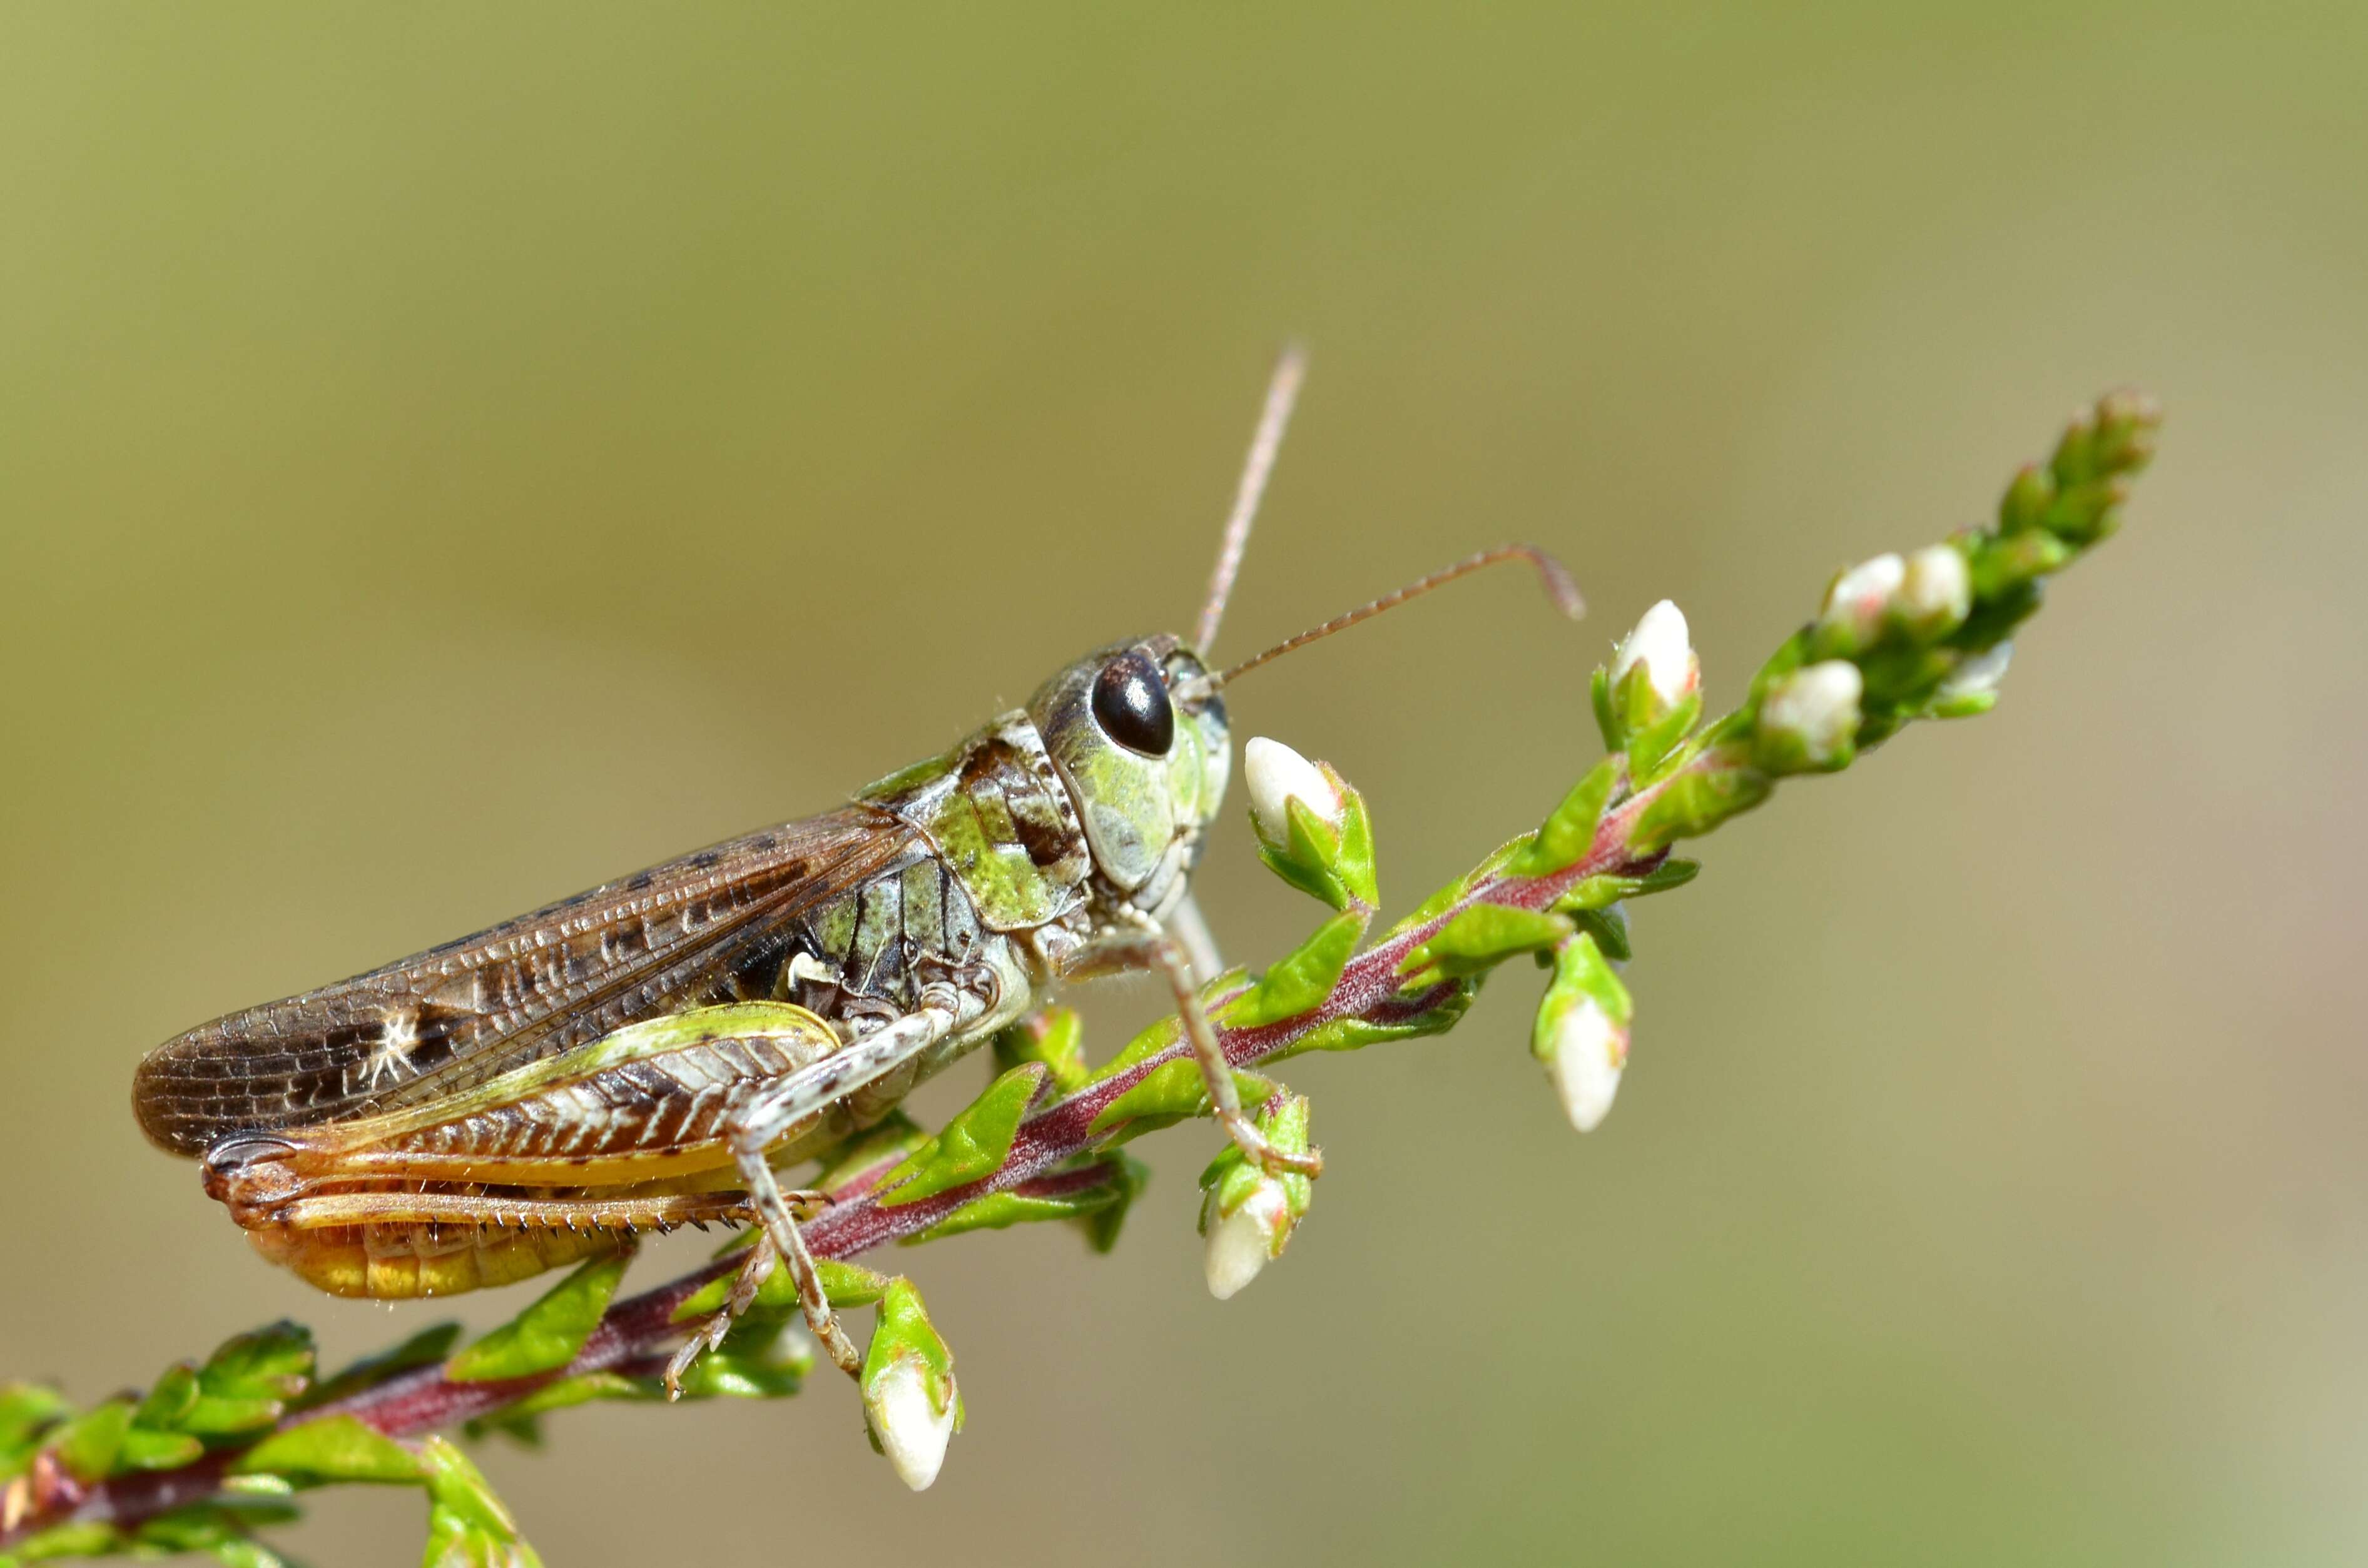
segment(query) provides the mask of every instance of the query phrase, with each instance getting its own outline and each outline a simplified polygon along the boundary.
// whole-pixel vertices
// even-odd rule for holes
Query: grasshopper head
[[[1159,915],[1181,896],[1206,828],[1222,803],[1231,767],[1226,711],[1198,656],[1165,634],[1106,646],[1065,667],[1037,691],[1026,709],[1078,812],[1098,875],[1112,893],[1139,909]]]

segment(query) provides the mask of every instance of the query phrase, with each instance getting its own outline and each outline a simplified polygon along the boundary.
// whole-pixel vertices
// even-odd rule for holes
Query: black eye
[[[1174,739],[1174,714],[1158,666],[1141,652],[1125,653],[1104,666],[1096,679],[1091,700],[1092,713],[1103,731],[1112,739],[1131,750],[1152,757],[1167,755]]]

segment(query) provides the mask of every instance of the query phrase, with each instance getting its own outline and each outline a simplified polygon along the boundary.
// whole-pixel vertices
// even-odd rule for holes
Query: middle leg
[[[764,1238],[791,1272],[808,1326],[836,1365],[851,1377],[860,1377],[862,1356],[837,1321],[814,1257],[766,1155],[767,1149],[808,1119],[924,1052],[953,1030],[961,999],[948,985],[925,989],[919,1006],[835,1055],[790,1075],[737,1115],[729,1136],[734,1156]],[[754,1297],[754,1286],[736,1290],[717,1321],[725,1328]],[[700,1338],[716,1335],[718,1323],[710,1323]]]

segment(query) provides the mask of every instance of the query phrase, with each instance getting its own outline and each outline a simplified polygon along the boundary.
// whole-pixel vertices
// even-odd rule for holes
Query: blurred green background
[[[1529,536],[1569,555],[1596,609],[1575,631],[1511,576],[1469,585],[1246,682],[1235,722],[1336,761],[1374,802],[1387,895],[1407,902],[1538,815],[1594,754],[1584,672],[1654,597],[1689,610],[1717,704],[1813,603],[1832,567],[1977,517],[2078,400],[2125,381],[2161,393],[2171,423],[2123,537],[2063,583],[1989,720],[1914,733],[1843,778],[1804,782],[1709,843],[1699,885],[1638,909],[1636,1055],[1616,1115],[1582,1142],[1526,1058],[1527,981],[1510,973],[1452,1038],[1298,1066],[1332,1169],[1288,1261],[1222,1308],[1204,1294],[1190,1216],[1206,1128],[1143,1144],[1159,1174],[1116,1256],[1089,1259],[1068,1231],[971,1238],[908,1256],[959,1353],[972,1421],[934,1492],[905,1495],[834,1381],[783,1406],[573,1413],[546,1454],[492,1453],[493,1474],[551,1562],[2352,1562],[2368,1551],[2368,1062],[2362,1055],[2362,497],[2368,497],[2368,22],[2356,6],[1718,6],[1581,7],[9,6],[0,20],[0,953],[1,1369],[96,1395],[274,1314],[317,1324],[333,1356],[386,1342],[433,1314],[325,1301],[263,1264],[127,1113],[138,1054],[201,1017],[346,974],[727,833],[805,812],[952,737],[1099,641],[1189,621],[1273,350],[1304,334],[1315,366],[1224,643],[1237,654],[1486,542]],[[1273,957],[1313,908],[1263,875],[1234,815],[1201,877],[1234,957]],[[290,1544],[324,1564],[416,1562],[421,1508],[409,1494],[331,1497]],[[1103,1051],[1157,1007],[1125,988],[1087,1001]]]

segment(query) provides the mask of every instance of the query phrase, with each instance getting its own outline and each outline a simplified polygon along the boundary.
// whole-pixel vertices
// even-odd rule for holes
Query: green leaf
[[[1378,900],[1373,843],[1370,816],[1361,796],[1326,765],[1318,764],[1341,793],[1342,813],[1337,827],[1321,817],[1304,801],[1292,796],[1285,803],[1289,843],[1281,851],[1262,843],[1258,853],[1267,865],[1286,881],[1342,911],[1359,904],[1370,909]]]
[[[223,1342],[199,1370],[199,1397],[177,1420],[178,1430],[202,1437],[233,1436],[259,1429],[278,1421],[290,1403],[307,1391],[315,1365],[315,1352],[309,1331],[298,1324],[283,1321]]]
[[[202,1396],[179,1424],[182,1431],[206,1437],[233,1437],[273,1426],[286,1411],[286,1401],[262,1396],[243,1398]]]
[[[1196,1228],[1204,1235],[1212,1220],[1235,1213],[1259,1188],[1270,1182],[1280,1186],[1293,1221],[1304,1216],[1312,1200],[1313,1179],[1290,1172],[1271,1176],[1251,1164],[1238,1146],[1228,1143],[1201,1172],[1197,1182],[1204,1197]],[[1276,1104],[1261,1108],[1255,1124],[1277,1150],[1295,1154],[1305,1153],[1310,1145],[1311,1102],[1303,1095],[1286,1094]]]
[[[1075,1009],[1063,1006],[1047,1007],[998,1031],[994,1040],[995,1058],[999,1069],[1007,1070],[1030,1062],[1042,1062],[1054,1089],[1064,1095],[1085,1085],[1091,1073],[1084,1056],[1082,1020]]]
[[[1097,1133],[1131,1120],[1144,1119],[1162,1126],[1202,1113],[1209,1106],[1197,1064],[1190,1057],[1179,1057],[1159,1064],[1101,1109],[1088,1130]]]
[[[670,1314],[669,1322],[679,1324],[707,1318],[722,1309],[730,1298],[736,1278],[736,1271],[720,1275],[707,1282],[676,1306]],[[750,1310],[759,1310],[768,1305],[766,1295],[775,1282],[787,1275],[778,1265],[759,1288],[757,1299]],[[756,1233],[752,1231],[734,1244],[744,1246],[754,1240]],[[791,1301],[795,1299],[793,1288],[786,1293]]]
[[[1078,1222],[1093,1253],[1107,1254],[1114,1249],[1133,1202],[1148,1186],[1151,1175],[1150,1167],[1128,1154],[1120,1152],[1106,1158],[1110,1174],[1108,1184],[1112,1193],[1111,1200],[1080,1218]]]
[[[1740,728],[1755,711],[1759,701],[1775,683],[1810,663],[1816,650],[1817,626],[1814,623],[1801,629],[1784,642],[1754,674],[1747,704],[1713,725],[1714,733]]]
[[[1669,780],[1645,808],[1630,835],[1631,848],[1647,854],[1681,838],[1703,836],[1727,820],[1763,802],[1774,790],[1772,780],[1758,768],[1748,765],[1709,766],[1705,763]]]
[[[233,1469],[239,1473],[273,1473],[301,1483],[340,1482],[380,1483],[415,1483],[425,1471],[419,1456],[353,1415],[340,1415],[303,1421],[269,1436],[237,1458]]]
[[[1502,875],[1519,874],[1516,869],[1530,851],[1536,835],[1525,834],[1500,846],[1469,873],[1437,889],[1421,905],[1390,927],[1384,939],[1394,938],[1429,923],[1471,896],[1476,888]]]
[[[1614,685],[1607,669],[1600,665],[1591,682],[1591,696],[1599,726],[1609,752],[1628,754],[1631,776],[1645,778],[1672,745],[1691,730],[1701,710],[1700,694],[1692,692],[1668,705],[1651,685],[1651,671],[1640,660]]]
[[[200,1395],[200,1381],[196,1366],[184,1362],[169,1367],[160,1377],[138,1407],[134,1425],[162,1433],[177,1432],[179,1423],[193,1410]]]
[[[1620,978],[1588,935],[1580,932],[1563,944],[1554,955],[1554,973],[1536,1016],[1531,1042],[1532,1054],[1543,1061],[1549,1055],[1559,1017],[1582,999],[1591,1000],[1616,1024],[1624,1029],[1633,1020],[1633,1002]]]
[[[115,1471],[120,1452],[133,1420],[134,1407],[129,1400],[117,1398],[66,1422],[48,1445],[69,1472],[85,1483],[100,1482]]]
[[[21,1382],[0,1384],[0,1482],[18,1472],[39,1449],[47,1431],[69,1414],[71,1407],[60,1393],[45,1386]]]
[[[1042,1062],[1026,1062],[1000,1075],[973,1103],[955,1117],[938,1136],[886,1176],[883,1185],[891,1188],[880,1200],[883,1207],[904,1206],[976,1181],[998,1169],[1008,1153],[1021,1120],[1044,1081],[1048,1070]]]
[[[2049,464],[2052,477],[2058,486],[2078,484],[2092,477],[2098,472],[2094,458],[2098,419],[2092,410],[2083,409],[2076,412],[2067,421]]]
[[[546,1437],[541,1413],[506,1408],[490,1413],[484,1416],[463,1424],[462,1436],[472,1442],[481,1442],[497,1435],[529,1451],[540,1451],[545,1446]]]
[[[651,1397],[651,1384],[611,1370],[602,1369],[563,1378],[540,1387],[509,1408],[522,1414],[538,1415],[599,1400],[642,1400]]]
[[[1160,1064],[1102,1108],[1088,1128],[1097,1134],[1123,1123],[1135,1123],[1127,1130],[1129,1137],[1184,1119],[1207,1114],[1211,1108],[1197,1061],[1187,1054]],[[1271,1085],[1258,1075],[1235,1071],[1235,1080],[1238,1096],[1245,1105],[1259,1103],[1271,1092]]]
[[[1455,915],[1440,931],[1408,953],[1398,965],[1400,974],[1414,976],[1431,967],[1450,979],[1480,972],[1518,953],[1547,949],[1568,936],[1573,927],[1566,915],[1481,903]]]
[[[1992,597],[1978,595],[1967,620],[1950,640],[1950,645],[1966,651],[1985,649],[2009,636],[2021,622],[2039,611],[2044,602],[2044,585],[2038,581],[2018,584]]]
[[[1977,717],[1989,711],[1997,706],[2000,694],[1997,688],[1964,693],[1935,700],[1923,716],[1937,720],[1952,720]]]
[[[280,1476],[264,1473],[226,1475],[219,1487],[224,1496],[242,1507],[267,1508],[270,1500],[290,1496],[295,1489],[292,1483]]]
[[[208,1552],[223,1561],[252,1561],[224,1556],[226,1549],[254,1544],[245,1533],[258,1523],[285,1522],[298,1514],[292,1506],[228,1508],[208,1502],[179,1508],[142,1521],[134,1534],[138,1546],[165,1552]]]
[[[1633,955],[1625,917],[1616,906],[1574,912],[1573,916],[1581,933],[1589,937],[1607,957],[1616,961],[1627,962]]]
[[[1251,1028],[1281,1021],[1313,1009],[1326,1000],[1354,953],[1369,919],[1362,911],[1350,911],[1327,921],[1306,942],[1267,971],[1258,983],[1223,1008],[1221,1021],[1232,1028]]]
[[[51,1528],[17,1543],[9,1558],[0,1559],[0,1562],[24,1562],[77,1557],[100,1557],[114,1554],[123,1548],[123,1537],[110,1525],[94,1521],[65,1524]]]
[[[1915,699],[1929,691],[1957,665],[1956,654],[1931,644],[1898,643],[1868,654],[1859,662],[1862,681],[1862,707],[1872,710]]]
[[[806,1185],[832,1194],[871,1187],[886,1171],[896,1166],[930,1142],[928,1134],[901,1111],[895,1111],[873,1127],[848,1139],[821,1154],[819,1174]],[[733,1245],[745,1245],[754,1235],[746,1232]]]
[[[677,1324],[706,1318],[722,1309],[729,1299],[735,1280],[735,1273],[725,1273],[709,1280],[677,1304],[669,1314],[669,1322]],[[784,1272],[777,1267],[774,1272],[776,1277]],[[761,1301],[763,1290],[760,1286],[759,1296]],[[765,1283],[770,1285],[772,1276]]]
[[[1173,1048],[1181,1037],[1181,1020],[1170,1010],[1140,1032],[1117,1055],[1093,1073],[1088,1084],[1099,1084],[1126,1074],[1144,1061],[1162,1055]],[[1203,988],[1203,998],[1224,986],[1224,981],[1238,981],[1238,971],[1230,971],[1224,980]]]
[[[891,1277],[855,1264],[835,1259],[819,1259],[817,1263],[817,1273],[831,1305],[837,1309],[853,1309],[872,1304],[882,1299],[892,1283]],[[776,1271],[780,1276],[786,1276],[787,1269]]]
[[[541,1559],[519,1535],[514,1517],[491,1490],[484,1476],[459,1449],[440,1437],[423,1439],[419,1451],[428,1477],[431,1516],[423,1568],[541,1568]]]
[[[1543,823],[1521,851],[1503,869],[1510,875],[1528,877],[1550,875],[1576,864],[1588,853],[1603,812],[1620,778],[1620,764],[1616,756],[1607,756],[1583,776]]]
[[[1555,903],[1554,908],[1564,913],[1577,915],[1587,911],[1601,909],[1618,902],[1668,891],[1693,881],[1702,869],[1699,861],[1670,857],[1662,860],[1653,870],[1642,876],[1625,877],[1607,875],[1587,878],[1572,885]]]
[[[765,1328],[761,1341],[735,1343],[741,1337],[737,1334],[722,1347],[700,1358],[681,1380],[684,1398],[780,1398],[797,1394],[811,1366],[811,1355],[791,1352],[790,1346],[803,1346],[805,1341],[777,1324]]]
[[[2013,534],[2039,527],[2055,493],[2052,478],[2038,463],[2026,463],[2015,475],[1999,501],[1998,524],[2001,532]]]
[[[953,1363],[952,1355],[928,1316],[919,1290],[907,1278],[895,1277],[880,1301],[876,1326],[867,1351],[860,1381],[866,1392],[867,1403],[871,1403],[873,1386],[896,1360],[908,1357],[917,1357],[928,1371],[932,1383],[950,1388]]]
[[[1332,1019],[1308,1032],[1269,1061],[1279,1062],[1304,1053],[1318,1051],[1353,1051],[1376,1043],[1444,1033],[1467,1011],[1479,978],[1467,977],[1450,983],[1455,987],[1443,1000],[1416,1016],[1383,1024],[1351,1016]],[[1415,989],[1440,983],[1435,980],[1417,984]]]
[[[1370,814],[1361,794],[1343,782],[1342,791],[1344,809],[1339,854],[1333,869],[1354,902],[1370,910],[1378,904],[1377,870],[1375,850]]]
[[[1262,862],[1279,877],[1293,887],[1338,909],[1346,906],[1349,901],[1341,885],[1319,867],[1312,868],[1261,844],[1258,852]]]
[[[315,1352],[310,1331],[302,1325],[284,1320],[232,1338],[218,1347],[199,1371],[206,1393],[224,1397],[267,1396],[292,1400],[307,1387],[315,1367]]]
[[[207,1550],[223,1568],[290,1568],[288,1560],[250,1537],[234,1536],[216,1543]]]
[[[1640,790],[1650,785],[1662,774],[1668,762],[1682,754],[1680,745],[1700,718],[1702,705],[1699,692],[1690,692],[1672,705],[1669,711],[1637,732],[1628,746],[1629,767],[1634,786]],[[1645,672],[1641,665],[1632,674],[1632,680]]]
[[[853,1264],[833,1259],[818,1259],[817,1273],[833,1307],[849,1309],[871,1304],[886,1288],[888,1277]],[[768,1315],[777,1319],[800,1310],[794,1279],[787,1268],[777,1266],[762,1283],[746,1317]],[[727,1274],[710,1281],[674,1310],[669,1320],[678,1324],[703,1319],[724,1307],[734,1283],[734,1275]]]
[[[203,1443],[194,1436],[175,1432],[161,1431],[135,1425],[125,1435],[117,1460],[118,1469],[128,1471],[152,1471],[175,1469],[198,1460],[204,1452]]]
[[[494,1381],[557,1370],[572,1362],[602,1318],[632,1258],[629,1251],[588,1261],[518,1314],[451,1358],[446,1376],[456,1381]]]
[[[2036,580],[2062,570],[2077,554],[2076,549],[2050,531],[2039,529],[1985,540],[1968,562],[1972,592],[1977,602],[1999,599],[2013,590],[2036,587]]]
[[[638,1381],[614,1371],[602,1370],[562,1378],[539,1387],[521,1400],[465,1424],[463,1434],[473,1439],[497,1433],[530,1449],[541,1446],[540,1417],[548,1413],[600,1399],[643,1401],[664,1398],[664,1389],[655,1381]]]
[[[1145,1168],[1121,1153],[1103,1162],[1101,1182],[1048,1196],[1017,1189],[992,1193],[968,1202],[903,1244],[912,1245],[976,1230],[1001,1230],[1017,1224],[1062,1220],[1091,1220],[1105,1210],[1131,1200],[1142,1184]]]
[[[921,1233],[906,1239],[900,1244],[916,1245],[973,1231],[1006,1229],[1018,1224],[1075,1218],[1111,1201],[1115,1195],[1104,1189],[1090,1188],[1080,1194],[1065,1194],[1056,1198],[1030,1196],[1013,1191],[999,1191],[971,1200]]]

